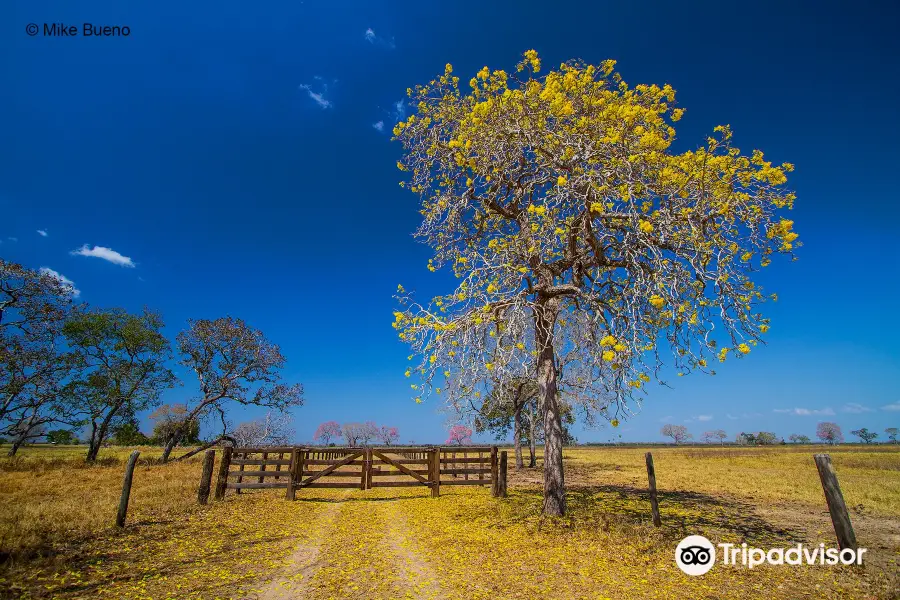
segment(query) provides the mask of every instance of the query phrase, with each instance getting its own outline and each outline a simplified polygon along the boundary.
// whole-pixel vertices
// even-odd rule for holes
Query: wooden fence
[[[356,447],[322,448],[294,447],[224,448],[215,489],[215,499],[221,500],[230,488],[239,494],[244,489],[285,489],[286,498],[293,500],[297,489],[310,488],[347,488],[365,490],[377,487],[425,486],[431,489],[432,496],[438,497],[441,485],[491,485],[493,495],[505,495],[505,485],[499,485],[499,463],[497,447],[424,447]],[[200,485],[209,487],[211,471]]]

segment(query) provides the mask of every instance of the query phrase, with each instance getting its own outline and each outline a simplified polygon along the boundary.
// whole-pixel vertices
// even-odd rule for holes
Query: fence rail
[[[322,448],[296,447],[228,447],[224,449],[215,490],[215,499],[222,499],[229,489],[239,494],[246,489],[285,489],[287,499],[294,499],[296,490],[306,488],[342,488],[367,490],[376,487],[398,487],[421,486],[430,488],[434,497],[438,496],[441,485],[491,485],[496,496],[498,488],[498,452],[496,446],[450,447],[425,446],[421,447],[354,447]]]

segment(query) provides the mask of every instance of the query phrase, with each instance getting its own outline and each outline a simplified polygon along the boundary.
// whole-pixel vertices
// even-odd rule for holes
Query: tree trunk
[[[536,468],[536,421],[537,417],[535,408],[532,406],[529,410],[529,447],[530,457],[529,468]]]
[[[167,442],[164,448],[163,453],[161,457],[161,462],[166,463],[167,462],[171,453],[177,444],[181,436],[179,433],[179,427],[173,434],[171,438]]]
[[[110,412],[100,425],[96,430],[96,435],[92,437],[93,445],[91,449],[89,449],[89,462],[94,462],[97,458],[101,447],[109,432],[109,426],[118,408],[117,407],[116,411]]]
[[[7,454],[8,457],[14,457],[17,451],[24,441],[23,437],[18,437],[11,446]]]
[[[553,345],[553,330],[557,314],[557,305],[552,299],[536,307],[535,314],[535,338],[538,351],[538,387],[542,404],[544,431],[544,495],[543,514],[551,516],[563,516],[566,512],[562,446],[563,440],[561,417],[558,398],[555,352]]]
[[[86,462],[93,462],[96,460],[99,450],[98,427],[95,421],[92,421],[92,426],[91,437],[89,441],[89,447],[86,459]]]
[[[524,468],[521,439],[521,412],[524,404],[518,403],[514,405],[514,413],[513,417],[514,423],[514,442],[515,464],[516,471]]]

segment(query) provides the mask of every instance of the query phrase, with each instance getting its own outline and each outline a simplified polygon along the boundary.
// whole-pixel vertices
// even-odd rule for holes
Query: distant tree
[[[796,434],[790,434],[789,439],[792,443],[803,444],[809,444],[811,440],[808,436],[804,435]]]
[[[362,426],[360,430],[360,440],[363,445],[369,445],[370,441],[379,437],[380,431],[377,425],[374,421],[367,421]]]
[[[704,432],[703,436],[703,440],[707,443],[711,443],[715,441],[722,443],[727,436],[726,432],[720,429],[719,430],[715,430]]]
[[[771,432],[759,431],[756,436],[756,443],[759,445],[773,445],[778,443],[779,441],[775,433]]]
[[[46,441],[51,444],[66,445],[74,445],[78,443],[77,437],[71,430],[57,429],[48,432],[46,435]]]
[[[320,424],[314,434],[313,439],[320,442],[323,445],[329,445],[332,439],[340,437],[341,433],[341,425],[335,421],[328,421]]]
[[[522,453],[523,431],[525,427],[525,419],[522,414],[527,405],[538,402],[539,389],[534,378],[526,377],[519,377],[506,382],[501,382],[494,386],[481,404],[479,411],[474,420],[475,430],[479,432],[491,431],[497,439],[506,439],[511,428],[513,433],[513,441],[515,461],[515,467],[520,470],[524,465]],[[532,430],[532,437],[537,433]]]
[[[756,445],[757,441],[756,435],[752,433],[744,432],[740,432],[736,437],[736,442],[740,445]]]
[[[888,437],[893,443],[897,443],[898,434],[900,434],[900,429],[893,427],[889,427],[884,430]]]
[[[870,432],[867,428],[863,428],[851,431],[851,434],[857,437],[859,437],[862,442],[868,444],[878,437],[878,434],[874,432]]]
[[[363,425],[359,423],[344,423],[341,427],[341,433],[347,446],[358,446],[363,433]]]
[[[275,413],[268,411],[263,418],[241,423],[231,434],[239,447],[286,445],[290,443],[294,436],[295,432],[290,426],[293,418],[287,413]]]
[[[389,446],[393,445],[399,438],[399,432],[397,427],[387,426],[382,426],[379,433],[379,437],[381,441],[384,445]]]
[[[166,447],[174,437],[179,436],[178,443],[182,445],[195,445],[200,443],[200,421],[196,418],[190,418],[188,409],[186,404],[164,404],[148,416],[154,423],[152,437],[154,443]]]
[[[684,425],[679,425],[667,424],[662,427],[661,431],[662,435],[673,438],[675,444],[682,443],[687,440],[692,439],[692,436]]]
[[[78,354],[81,371],[71,393],[80,399],[90,430],[87,462],[95,461],[100,448],[115,426],[142,410],[158,405],[162,392],[174,386],[177,380],[167,365],[171,357],[169,342],[162,333],[163,321],[159,314],[146,310],[141,315],[132,315],[120,309],[79,311],[64,324],[63,331],[68,343]]]
[[[198,380],[201,394],[188,407],[185,423],[202,419],[213,410],[224,413],[226,403],[261,406],[281,412],[303,404],[303,387],[299,384],[288,385],[281,383],[280,372],[286,363],[279,347],[267,340],[261,331],[251,328],[239,319],[226,317],[213,320],[190,320],[188,329],[177,335],[178,349],[181,357],[180,364],[194,371]],[[184,428],[176,431],[164,449],[162,458],[165,463],[175,446],[187,432]],[[256,389],[251,395],[250,387]]]
[[[150,439],[140,431],[140,427],[137,418],[132,416],[124,420],[113,429],[111,437],[112,444],[118,446],[136,446],[147,445],[151,443]]]
[[[455,425],[450,428],[448,438],[445,443],[448,445],[470,445],[472,442],[472,429],[463,425]]]
[[[840,427],[836,424],[832,422],[820,422],[817,426],[816,434],[819,439],[826,443],[833,445],[843,442],[843,436]]]

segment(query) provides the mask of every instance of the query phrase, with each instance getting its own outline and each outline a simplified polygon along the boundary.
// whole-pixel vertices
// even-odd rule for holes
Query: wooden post
[[[268,456],[268,452],[263,452],[262,455],[262,459],[263,461],[267,460]],[[260,475],[258,479],[258,483],[264,483],[264,479],[265,475],[263,474],[264,475]],[[263,462],[260,467],[260,471],[264,471],[266,470],[266,466],[265,462]]]
[[[431,496],[436,499],[440,494],[440,468],[441,464],[440,461],[441,457],[440,448],[436,447],[429,452],[432,487],[431,488]]]
[[[661,526],[661,519],[659,511],[657,493],[655,470],[651,452],[646,452],[646,465],[648,474],[649,486],[649,492],[651,505],[652,519],[654,526],[659,527]]]
[[[225,496],[227,481],[233,449],[230,445],[223,448],[223,454],[220,462],[218,475],[214,497],[215,500],[222,500]]]
[[[126,518],[132,484],[134,468],[140,452],[138,451],[133,451],[130,456],[127,463],[123,481],[122,490],[115,524],[119,527],[124,527]]]
[[[498,490],[497,496],[503,498],[507,498],[507,466],[508,460],[507,451],[502,451],[500,454],[499,469],[499,474],[497,490]]]
[[[289,472],[291,475],[288,479],[285,496],[286,500],[292,501],[295,500],[295,479],[294,475],[296,471],[300,458],[298,448],[294,448],[291,453]]]
[[[814,457],[821,481],[835,532],[837,536],[840,549],[857,549],[857,543],[847,508],[840,489],[835,471],[829,454],[816,454]]]
[[[248,453],[244,452],[245,453],[239,453],[237,457],[243,459],[248,458]],[[239,474],[237,477],[236,483],[240,484],[243,480],[242,474]],[[239,473],[242,473],[245,469],[245,465],[241,464],[239,467]],[[242,492],[241,488],[238,488],[234,491],[238,494],[241,494]]]
[[[464,461],[463,468],[465,471],[464,476],[464,480],[468,480],[469,473],[468,472],[469,464],[466,460],[468,457],[468,453],[464,451],[463,453],[463,457]]]
[[[491,446],[491,489],[493,497],[497,497],[499,492],[498,489],[498,450],[497,446]]]
[[[215,449],[210,449],[205,452],[203,467],[198,492],[198,503],[202,505],[207,504],[210,492],[215,455]]]
[[[300,448],[299,460],[296,472],[291,474],[291,478],[294,482],[295,490],[302,481],[303,473],[305,466],[306,461],[308,457],[308,450],[304,448]]]

